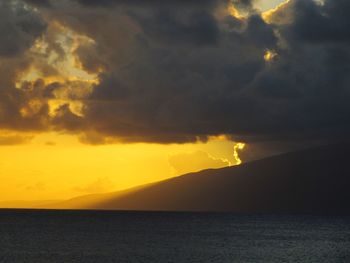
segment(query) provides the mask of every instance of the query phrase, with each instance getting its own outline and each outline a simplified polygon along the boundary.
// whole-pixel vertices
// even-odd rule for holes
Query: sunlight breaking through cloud
[[[234,158],[236,162],[236,165],[238,165],[242,164],[242,161],[239,156],[239,151],[243,150],[245,147],[246,146],[245,143],[236,143],[234,146]]]

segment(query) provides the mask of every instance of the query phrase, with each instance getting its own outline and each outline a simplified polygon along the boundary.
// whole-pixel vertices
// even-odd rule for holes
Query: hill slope
[[[252,212],[312,213],[333,214],[350,214],[350,167],[349,163],[350,151],[349,144],[339,144],[300,151],[281,155],[245,164],[239,166],[213,170],[207,170],[182,176],[157,183],[121,192],[99,195],[93,195],[77,198],[51,206],[51,208],[68,208],[134,210],[194,211],[209,211]]]

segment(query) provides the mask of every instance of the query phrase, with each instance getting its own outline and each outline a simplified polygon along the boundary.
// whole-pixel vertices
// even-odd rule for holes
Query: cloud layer
[[[302,0],[293,0],[263,18],[254,8],[251,1],[208,0],[204,1],[167,1],[167,5],[159,1],[101,1],[85,0],[43,1],[27,0],[25,4],[21,1],[9,1],[13,4],[2,4],[0,10],[3,14],[0,29],[3,41],[0,45],[0,56],[10,62],[0,64],[7,77],[0,81],[0,91],[5,95],[0,98],[2,128],[13,129],[62,130],[84,135],[84,142],[101,143],[117,140],[167,143],[206,140],[210,135],[226,134],[237,140],[249,141],[333,140],[347,138],[350,131],[350,89],[349,84],[350,50],[349,46],[350,4],[345,0],[306,1]],[[71,55],[81,71],[97,76],[98,81],[90,83],[89,87],[80,87],[85,83],[81,79],[73,83],[57,79],[48,85],[44,78],[42,86],[38,81],[31,83],[30,89],[14,89],[16,76],[35,63],[28,50],[40,39],[45,39],[46,49],[56,53],[59,60]],[[58,29],[70,31],[73,47],[68,54],[63,44],[54,37]],[[54,114],[50,114],[50,99],[64,93],[66,102],[55,108]],[[54,67],[48,54],[47,67]]]

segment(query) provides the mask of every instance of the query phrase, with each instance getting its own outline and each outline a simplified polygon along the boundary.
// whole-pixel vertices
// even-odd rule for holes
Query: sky
[[[64,199],[85,194],[115,191],[205,169],[231,166],[303,147],[346,140],[350,131],[350,85],[349,17],[350,3],[346,0],[291,0],[287,1],[219,0],[190,1],[174,0],[164,2],[155,0],[130,1],[122,0],[0,0],[0,200],[43,200]]]
[[[261,10],[262,11],[267,11],[275,8],[282,3],[286,1],[283,0],[262,0],[258,1],[255,1],[255,7]]]

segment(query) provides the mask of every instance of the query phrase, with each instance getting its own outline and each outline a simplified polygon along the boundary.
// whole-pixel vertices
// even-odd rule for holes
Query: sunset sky
[[[146,0],[139,1],[113,0],[0,0],[0,201],[13,200],[41,200],[64,199],[86,194],[115,191],[204,169],[225,167],[313,144],[341,140],[350,133],[350,77],[349,18],[344,10],[350,7],[349,0],[210,0],[196,1],[174,0],[168,1]]]

